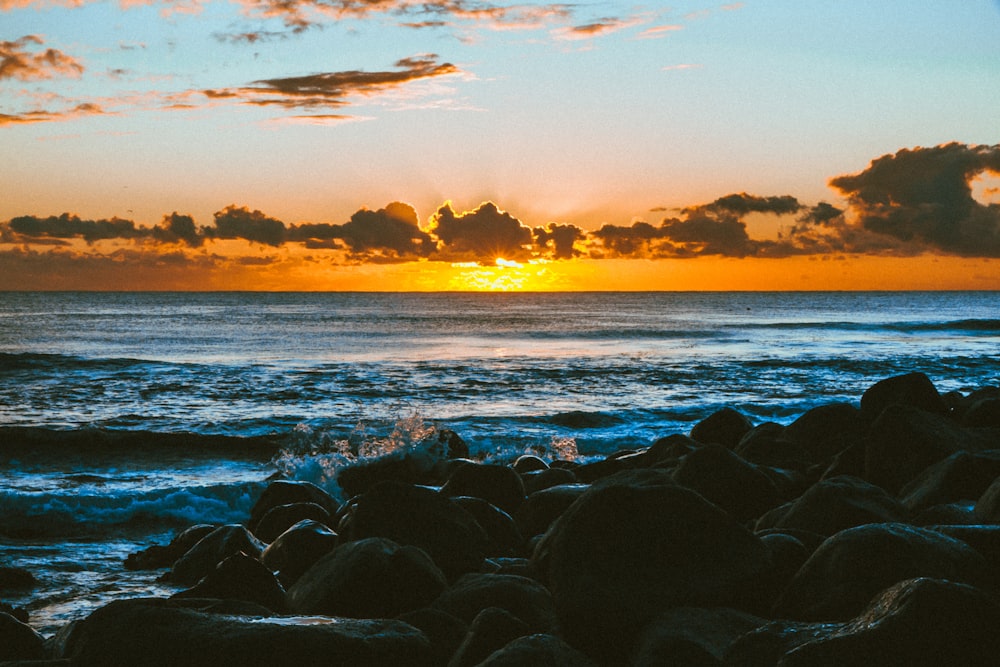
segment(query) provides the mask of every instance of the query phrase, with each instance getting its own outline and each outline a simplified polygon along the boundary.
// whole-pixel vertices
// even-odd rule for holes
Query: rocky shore
[[[857,405],[838,403],[816,407],[786,426],[752,422],[730,408],[705,417],[686,434],[667,435],[644,449],[624,451],[587,463],[523,456],[504,465],[471,460],[460,436],[442,430],[431,457],[426,450],[397,454],[341,470],[338,480],[345,503],[310,483],[275,479],[264,491],[244,524],[191,526],[171,542],[131,555],[122,567],[157,570],[184,590],[171,597],[116,600],[45,640],[11,607],[0,611],[0,665],[145,666],[406,665],[459,667],[629,665],[1000,665],[1000,387],[987,387],[967,395],[940,394],[929,377],[913,373],[881,380],[866,391]],[[30,586],[31,573],[0,568],[0,598],[9,586]]]

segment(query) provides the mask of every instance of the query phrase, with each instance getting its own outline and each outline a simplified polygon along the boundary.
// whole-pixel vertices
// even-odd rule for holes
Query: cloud
[[[545,251],[554,259],[570,259],[581,254],[575,247],[576,243],[586,241],[587,233],[582,229],[574,225],[566,224],[550,223],[544,227],[536,227],[533,231],[536,248],[540,253]]]
[[[248,208],[230,205],[214,214],[215,228],[204,228],[205,235],[211,238],[226,239],[241,239],[270,246],[277,247],[284,243],[286,228],[282,221],[272,218],[257,210],[252,211]]]
[[[28,35],[13,41],[0,41],[0,81],[13,78],[24,82],[62,77],[78,77],[84,72],[84,66],[76,59],[56,49],[50,48],[32,53],[33,47],[44,45],[44,41],[39,35]]]
[[[29,215],[12,218],[8,224],[10,230],[20,236],[32,238],[47,238],[62,239],[83,238],[88,244],[99,240],[120,238],[125,239],[141,238],[147,235],[149,231],[137,227],[133,221],[117,218],[94,220],[85,220],[73,214],[65,213],[59,216],[52,216],[41,218]]]
[[[683,29],[683,26],[674,24],[664,24],[666,25],[651,26],[640,33],[635,37],[638,39],[661,39],[672,33]]]
[[[182,242],[191,247],[196,247],[202,245],[205,238],[196,227],[193,218],[189,215],[182,215],[174,212],[164,216],[161,224],[154,228],[152,233],[154,239],[165,243]]]
[[[348,250],[352,260],[372,262],[395,262],[427,257],[434,252],[436,245],[431,236],[419,228],[417,213],[409,204],[394,202],[376,211],[361,209],[354,213],[348,222],[341,225],[317,224],[305,224],[292,227],[288,235],[289,239],[306,243],[308,247],[340,248],[341,244],[331,242],[340,239]]]
[[[553,30],[553,36],[560,40],[582,40],[591,39],[613,33],[636,25],[641,22],[637,19],[625,19],[613,17],[605,17],[585,24],[565,27]]]
[[[325,109],[342,107],[348,103],[348,98],[355,95],[368,96],[394,89],[414,81],[456,74],[461,70],[449,63],[437,63],[437,54],[422,54],[398,60],[395,64],[397,71],[381,71],[371,72],[356,70],[322,73],[303,76],[259,80],[246,87],[237,88],[204,90],[204,94],[211,99],[235,99],[247,104],[259,106],[277,106],[289,109]]]
[[[500,210],[493,202],[485,202],[474,210],[456,214],[450,202],[445,202],[432,217],[428,231],[439,239],[438,258],[450,261],[474,261],[494,263],[497,258],[520,260],[529,258],[533,239],[532,230],[505,211]]]
[[[1000,257],[1000,206],[980,204],[972,195],[971,181],[984,172],[1000,173],[1000,145],[970,145],[950,143],[934,147],[906,149],[873,160],[864,172],[832,178],[829,184],[844,194],[864,230],[910,244],[925,245],[928,249],[969,256]]]

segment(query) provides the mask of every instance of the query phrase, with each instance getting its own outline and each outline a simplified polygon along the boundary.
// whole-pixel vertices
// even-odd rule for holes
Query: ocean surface
[[[176,589],[156,581],[161,572],[128,572],[121,567],[126,554],[168,539],[188,524],[243,522],[268,477],[276,473],[316,482],[336,493],[335,470],[353,460],[423,443],[437,428],[457,431],[477,457],[510,458],[524,452],[590,457],[645,445],[666,434],[685,431],[723,405],[733,407],[758,422],[788,423],[813,406],[834,401],[858,402],[864,390],[879,379],[910,371],[924,371],[943,393],[1000,384],[1000,292],[863,293],[585,293],[581,294],[159,293],[0,293],[0,565],[26,567],[40,580],[35,590],[0,594],[0,600],[28,609],[32,625],[45,635],[117,597],[170,594]]]

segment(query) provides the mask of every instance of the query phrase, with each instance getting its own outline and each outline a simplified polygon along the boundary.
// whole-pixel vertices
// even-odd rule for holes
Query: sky
[[[1000,289],[1000,1],[790,0],[532,3],[482,0],[0,0],[0,289],[487,290]]]

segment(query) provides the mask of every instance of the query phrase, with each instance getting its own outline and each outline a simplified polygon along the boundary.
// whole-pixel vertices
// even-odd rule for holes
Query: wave
[[[257,461],[268,461],[283,444],[282,436],[240,436],[183,432],[158,432],[143,430],[119,430],[90,427],[78,429],[60,429],[25,426],[0,426],[0,463],[9,460],[42,459],[50,462],[65,457],[112,456],[133,459],[155,459],[159,456],[194,458],[220,458]]]
[[[803,321],[752,323],[741,325],[730,325],[736,328],[756,329],[796,330],[859,331],[874,332],[882,330],[897,332],[959,332],[1000,333],[1000,319],[984,318],[973,318],[943,321],[868,322],[844,321]]]
[[[38,492],[0,491],[0,536],[17,539],[81,537],[105,537],[111,534],[135,532],[146,533],[156,530],[183,527],[198,523],[237,523],[246,521],[253,504],[265,486],[264,481],[147,490],[135,490],[112,493],[93,494],[70,490]]]

